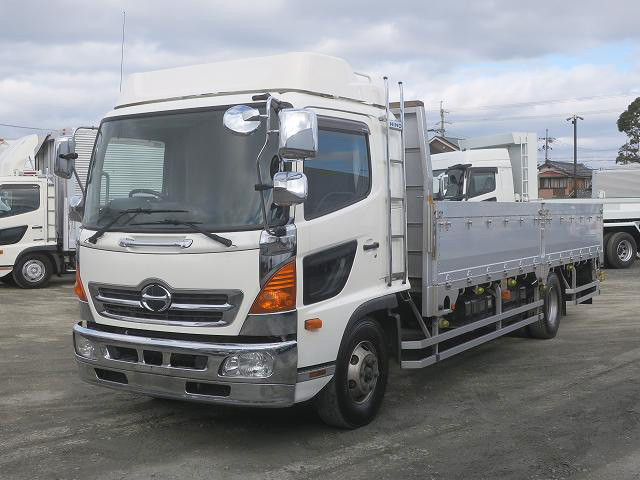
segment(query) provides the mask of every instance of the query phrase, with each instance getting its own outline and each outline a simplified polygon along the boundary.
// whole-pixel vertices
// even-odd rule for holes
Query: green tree
[[[620,147],[616,161],[616,163],[626,164],[631,163],[640,163],[640,97],[638,97],[628,106],[627,110],[622,113],[617,121],[617,127],[619,131],[626,134],[630,140]]]

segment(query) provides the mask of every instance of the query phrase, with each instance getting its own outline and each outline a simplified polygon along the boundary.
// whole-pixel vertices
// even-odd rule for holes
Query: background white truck
[[[602,218],[597,205],[434,201],[424,108],[422,102],[389,103],[386,91],[340,59],[314,54],[299,53],[135,74],[128,79],[113,111],[102,120],[88,176],[75,289],[80,301],[80,317],[72,332],[80,377],[91,383],[155,396],[225,404],[276,407],[312,400],[324,422],[351,429],[371,421],[383,401],[391,357],[406,369],[425,367],[504,334],[523,329],[536,338],[554,338],[567,302],[588,304],[599,291],[599,263],[602,252]],[[64,177],[72,176],[73,162],[65,149],[56,169]]]
[[[86,175],[97,129],[80,128],[70,135],[51,134],[41,137],[31,135],[12,142],[0,155],[0,278],[5,282],[14,283],[23,288],[35,288],[45,286],[53,274],[62,274],[75,271],[75,256],[77,233],[79,222],[69,218],[69,202],[74,195],[81,195],[82,191],[76,179],[64,180],[53,175],[55,155],[61,142],[75,141],[78,158],[76,164],[80,176]]]
[[[434,186],[437,192],[442,188],[442,198],[446,200],[471,201],[505,201],[538,200],[536,145],[537,136],[533,133],[510,133],[469,139],[459,141],[463,151],[438,154],[432,156],[434,172]],[[546,199],[545,203],[599,203],[603,210],[604,253],[607,265],[613,268],[629,268],[636,258],[640,241],[640,167],[619,167],[614,169],[594,170],[592,174],[592,199]],[[521,175],[524,170],[528,175]]]

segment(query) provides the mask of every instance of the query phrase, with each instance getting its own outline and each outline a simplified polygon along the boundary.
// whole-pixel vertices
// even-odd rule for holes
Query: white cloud
[[[356,70],[406,80],[407,95],[424,100],[433,109],[441,99],[451,109],[452,134],[471,135],[516,129],[542,132],[549,126],[554,136],[568,137],[569,126],[559,114],[625,108],[627,98],[613,97],[582,101],[482,110],[472,110],[485,105],[522,103],[546,99],[564,99],[625,92],[640,85],[638,57],[640,2],[616,0],[603,3],[595,0],[516,2],[505,0],[481,0],[438,3],[417,0],[400,2],[340,1],[307,2],[291,0],[265,1],[150,1],[103,0],[99,2],[3,0],[3,13],[8,12],[0,33],[0,123],[55,127],[96,122],[112,105],[118,92],[122,9],[127,11],[125,73],[203,62],[309,49],[347,58]],[[614,126],[617,114],[588,114],[580,127],[584,148],[614,148],[622,141]],[[607,60],[607,49],[628,48],[626,59]],[[530,118],[501,122],[476,121],[457,124],[455,120],[521,117]],[[22,131],[0,127],[0,136],[18,136]],[[561,155],[570,144],[556,147]]]

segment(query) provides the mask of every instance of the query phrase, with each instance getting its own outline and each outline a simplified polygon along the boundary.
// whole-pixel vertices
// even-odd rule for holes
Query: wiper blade
[[[149,225],[161,225],[188,226],[210,239],[229,247],[233,246],[233,242],[229,239],[208,231],[198,226],[198,222],[194,222],[184,221],[172,219],[166,219],[153,222],[143,222],[131,224],[136,226]]]
[[[124,216],[128,214],[132,215],[121,224],[125,225],[135,218],[138,214],[165,213],[188,213],[188,210],[168,209],[161,209],[139,208],[133,208],[118,211],[116,217],[98,230],[90,237],[86,240],[94,245],[100,237],[106,232]]]

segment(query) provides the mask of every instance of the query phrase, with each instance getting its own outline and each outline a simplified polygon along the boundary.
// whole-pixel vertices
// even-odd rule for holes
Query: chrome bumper
[[[222,404],[273,407],[287,406],[294,403],[297,372],[297,341],[260,344],[243,344],[211,343],[143,337],[105,332],[84,327],[77,323],[73,329],[73,335],[85,337],[99,346],[97,358],[91,359],[75,354],[81,378],[89,383],[161,397]],[[220,366],[228,355],[245,351],[258,351],[270,353],[274,359],[273,374],[268,378],[260,379],[227,377],[219,375]],[[114,358],[113,351],[127,353],[118,359]],[[185,366],[192,359],[198,357],[195,365]]]

